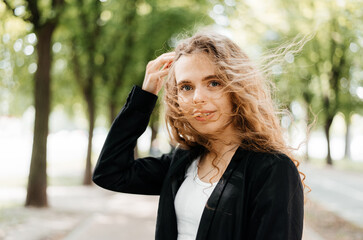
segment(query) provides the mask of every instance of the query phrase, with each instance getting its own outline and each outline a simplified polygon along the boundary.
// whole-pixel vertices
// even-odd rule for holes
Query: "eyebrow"
[[[218,79],[218,76],[216,75],[209,75],[205,77],[201,80],[204,81],[205,81],[213,79]],[[183,79],[185,80],[182,80],[178,83],[177,84],[178,86],[185,83],[190,83],[192,82],[188,79]]]

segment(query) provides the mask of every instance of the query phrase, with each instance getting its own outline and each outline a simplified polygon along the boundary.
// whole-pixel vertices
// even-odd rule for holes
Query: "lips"
[[[216,111],[195,111],[193,115],[196,120],[200,121],[204,121],[211,118],[214,115],[212,114]]]

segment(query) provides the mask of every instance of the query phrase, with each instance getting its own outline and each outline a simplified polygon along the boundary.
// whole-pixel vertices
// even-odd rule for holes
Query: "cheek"
[[[224,111],[226,113],[232,113],[233,111],[233,106],[232,102],[230,98],[226,96],[224,96],[222,103],[220,106]]]
[[[188,98],[180,95],[178,95],[178,103],[181,109],[184,110],[188,110],[186,109],[190,108],[190,104]]]

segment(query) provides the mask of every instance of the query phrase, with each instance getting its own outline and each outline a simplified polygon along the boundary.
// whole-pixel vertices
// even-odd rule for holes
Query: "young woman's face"
[[[203,53],[197,53],[199,54],[183,55],[175,62],[175,74],[178,93],[178,102],[181,109],[188,114],[190,124],[198,131],[202,133],[217,133],[217,131],[222,131],[225,133],[232,129],[222,129],[229,119],[232,111],[232,104],[229,95],[222,91],[222,84],[216,75],[216,68],[213,62],[209,59],[207,55]],[[230,124],[228,128],[232,128]]]

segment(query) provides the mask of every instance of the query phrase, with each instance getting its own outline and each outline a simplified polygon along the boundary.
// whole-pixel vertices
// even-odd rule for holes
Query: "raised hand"
[[[155,59],[149,62],[146,67],[146,71],[144,80],[142,88],[144,90],[154,94],[157,95],[163,85],[165,76],[167,76],[169,72],[169,68],[173,61],[175,54],[175,52],[168,52],[170,53],[165,53],[161,55]]]

